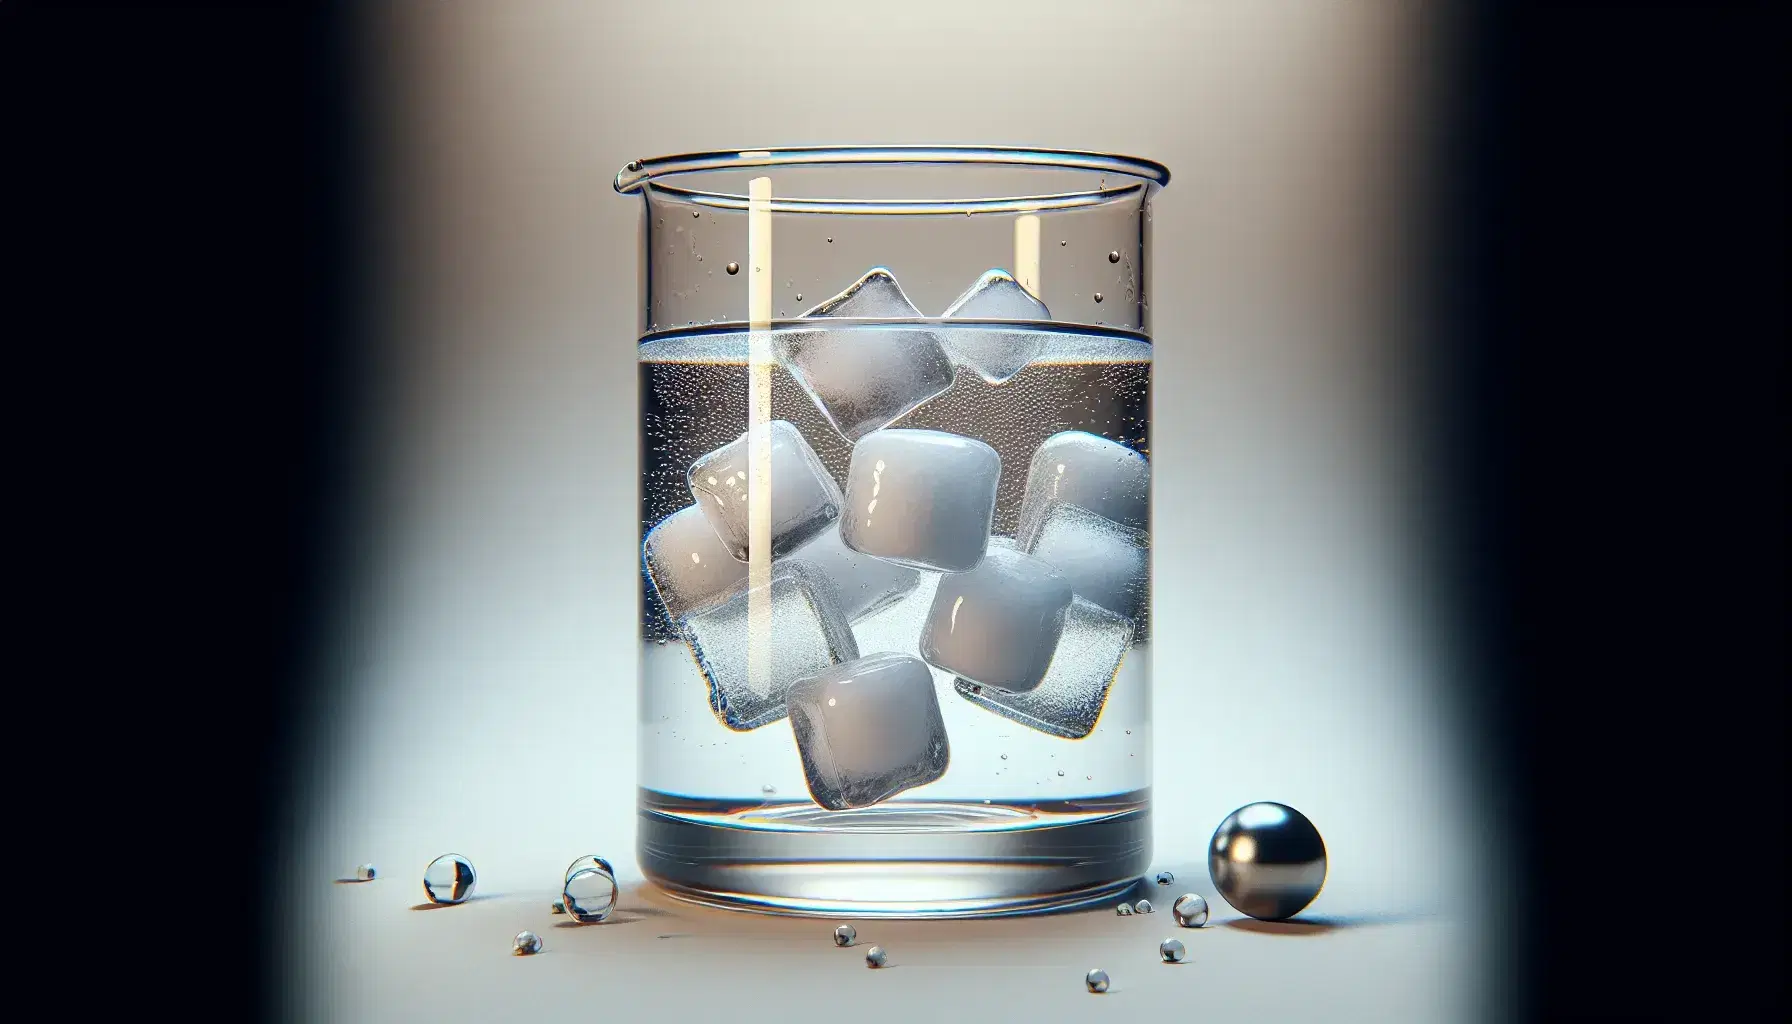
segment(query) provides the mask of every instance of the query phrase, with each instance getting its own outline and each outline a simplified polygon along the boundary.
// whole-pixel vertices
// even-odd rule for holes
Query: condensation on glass
[[[638,859],[646,876],[678,898],[719,906],[821,916],[978,916],[1072,907],[1106,899],[1132,884],[1150,862],[1151,668],[1151,362],[1149,279],[1151,203],[1169,173],[1150,161],[1086,153],[964,146],[734,151],[629,162],[614,187],[642,202],[639,323],[641,570]]]

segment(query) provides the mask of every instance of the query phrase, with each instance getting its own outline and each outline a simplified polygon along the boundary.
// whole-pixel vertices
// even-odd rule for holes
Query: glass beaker
[[[1151,351],[1147,286],[1152,199],[1169,174],[1151,161],[1076,152],[977,147],[841,147],[710,153],[631,162],[615,179],[616,191],[643,199],[639,356],[642,586],[639,686],[639,862],[646,876],[678,898],[719,906],[825,916],[978,916],[1073,907],[1105,899],[1133,883],[1150,862],[1151,664],[1149,643]]]

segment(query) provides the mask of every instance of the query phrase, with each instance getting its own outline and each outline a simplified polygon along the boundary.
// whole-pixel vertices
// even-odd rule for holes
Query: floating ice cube
[[[1138,529],[1149,528],[1149,464],[1144,456],[1121,444],[1085,431],[1065,431],[1048,437],[1036,451],[1030,463],[1019,518],[1018,539],[1029,550],[1051,502],[1063,502],[1082,507],[1115,522]]]
[[[949,747],[931,673],[926,664],[912,657],[884,652],[835,666],[791,686],[788,693],[789,714],[811,795],[820,806],[834,810],[874,805],[906,790],[931,783],[944,775],[949,759]]]
[[[798,429],[788,421],[776,420],[761,428],[769,437],[768,456],[771,478],[770,524],[774,557],[792,551],[827,528],[838,518],[842,497],[840,489]],[[750,446],[747,432],[737,439],[695,460],[688,474],[689,489],[712,528],[736,559],[749,560],[749,500]]]
[[[848,620],[855,623],[885,609],[916,588],[921,574],[914,569],[858,552],[846,547],[837,529],[828,529],[788,556],[788,560],[805,562],[826,575],[834,586],[842,612]]]
[[[792,683],[841,662],[857,659],[858,652],[851,628],[839,608],[839,602],[828,579],[803,562],[775,564],[765,589],[770,611],[767,642],[770,646],[769,674],[755,680],[749,670],[749,620],[753,591],[744,590],[719,606],[690,615],[684,622],[684,635],[708,683],[712,709],[728,728],[738,731],[753,729],[785,717],[785,693]]]
[[[1068,739],[1080,739],[1092,733],[1132,638],[1133,626],[1127,619],[1078,597],[1065,613],[1063,629],[1044,679],[1031,692],[1011,693],[960,678],[955,683],[956,692],[966,700],[1037,731]]]
[[[1047,336],[1042,333],[1010,330],[958,328],[940,331],[941,340],[965,363],[991,384],[1001,384],[1012,377],[1032,361],[1044,346]],[[1049,309],[1006,271],[993,269],[984,274],[944,312],[943,317],[998,320],[1050,320]]]
[[[1117,523],[1085,509],[1062,501],[1048,505],[1036,533],[1029,553],[1055,567],[1077,595],[1139,623],[1145,622],[1144,609],[1148,589],[1149,533]]]
[[[981,685],[1019,693],[1039,687],[1050,666],[1073,595],[1069,583],[1048,564],[1022,552],[992,546],[983,562],[973,571],[945,575],[938,586],[920,642],[921,656],[930,664]]]
[[[865,436],[853,447],[840,534],[851,549],[912,567],[955,573],[974,569],[983,559],[992,523],[1001,469],[1000,457],[988,444],[960,435],[933,430],[885,429]]]
[[[844,436],[852,441],[887,425],[951,387],[956,373],[950,357],[933,331],[900,327],[784,331],[775,336],[774,345],[778,358],[829,421]],[[806,311],[803,317],[907,318],[921,315],[886,268],[872,269],[839,294]]]
[[[643,557],[649,575],[671,621],[675,624],[691,612],[720,602],[746,580],[749,566],[735,558],[711,527],[699,507],[692,505],[668,515],[648,533],[643,546]]]

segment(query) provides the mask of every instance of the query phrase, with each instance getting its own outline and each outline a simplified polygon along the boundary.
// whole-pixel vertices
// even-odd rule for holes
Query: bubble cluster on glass
[[[513,947],[515,955],[532,955],[540,952],[543,944],[541,938],[534,932],[525,930],[518,933],[514,938]]]
[[[473,866],[467,858],[457,854],[445,854],[433,860],[426,868],[423,877],[423,889],[429,902],[442,905],[452,905],[461,903],[471,896],[476,884],[476,874]]]
[[[887,955],[881,946],[872,946],[865,954],[867,966],[874,969],[884,967],[887,961]]]
[[[1106,993],[1110,987],[1110,980],[1108,974],[1100,968],[1089,970],[1086,976],[1086,986],[1091,993]]]
[[[1209,908],[1205,898],[1197,894],[1187,893],[1177,898],[1173,905],[1173,914],[1181,927],[1195,928],[1203,926],[1209,918]]]
[[[1173,938],[1167,938],[1160,943],[1159,954],[1164,963],[1184,963],[1186,959],[1186,948],[1181,941]]]
[[[856,930],[851,924],[842,924],[833,931],[833,939],[836,946],[845,947],[852,945],[856,938]]]

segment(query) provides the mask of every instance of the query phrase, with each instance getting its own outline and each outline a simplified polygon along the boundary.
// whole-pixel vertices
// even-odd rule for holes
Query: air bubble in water
[[[1159,951],[1160,958],[1166,963],[1183,963],[1186,959],[1186,948],[1180,940],[1174,939],[1166,939],[1160,944]]]
[[[426,867],[423,878],[423,885],[426,897],[432,903],[450,905],[462,903],[472,894],[476,883],[476,874],[469,860],[457,854],[446,854],[437,858]]]
[[[539,936],[532,932],[525,930],[515,936],[513,946],[515,955],[534,955],[542,950],[542,941]]]
[[[1189,893],[1177,898],[1173,905],[1173,913],[1179,925],[1188,928],[1197,928],[1203,926],[1209,918],[1209,908],[1205,898],[1197,894]]]
[[[836,946],[841,947],[851,946],[856,938],[856,930],[851,924],[843,924],[835,929],[833,933],[833,940]]]
[[[726,272],[731,275],[734,275],[738,273],[740,268],[738,263],[730,261],[726,266]]]
[[[879,946],[872,946],[866,953],[865,959],[868,967],[873,968],[880,968],[886,965],[887,956],[884,950]]]
[[[1120,253],[1117,251],[1111,251],[1108,256],[1109,263],[1118,263],[1120,259]]]
[[[1106,993],[1110,987],[1110,979],[1104,970],[1097,968],[1088,972],[1086,976],[1086,983],[1088,990],[1092,993]]]

